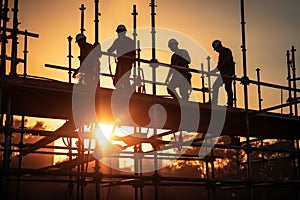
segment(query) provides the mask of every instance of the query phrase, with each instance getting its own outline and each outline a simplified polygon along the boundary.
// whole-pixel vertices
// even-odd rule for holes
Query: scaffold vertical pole
[[[24,133],[22,132],[20,133],[19,146],[18,165],[18,169],[20,170],[22,169],[23,155],[22,153],[24,144]],[[18,175],[17,180],[18,178],[17,183],[17,200],[20,200],[21,198],[21,175]],[[25,116],[22,116],[21,123],[21,129],[24,130],[25,128]]]
[[[211,152],[211,173],[212,179],[215,179],[215,167],[214,163],[215,159],[214,154],[214,149],[212,149]],[[215,200],[216,198],[216,194],[215,185],[213,185],[212,188],[212,196],[213,194],[212,199]]]
[[[94,1],[95,5],[95,18],[94,23],[95,21],[95,44],[99,44],[99,16],[101,16],[101,13],[99,11],[99,0],[96,0]]]
[[[95,181],[96,193],[96,200],[100,200],[101,199],[100,192],[100,177],[99,175],[100,171],[99,173],[100,169],[100,163],[98,159],[95,159],[95,166],[94,170],[96,175]],[[98,141],[95,142],[96,146],[100,145],[98,143]]]
[[[4,6],[3,3],[3,1],[1,1],[1,23],[3,24],[0,24],[2,29],[1,38],[1,49],[0,68],[0,84],[3,85],[4,80],[6,73],[6,36],[7,38],[6,32],[8,19],[7,14],[8,16],[8,0],[5,0],[4,2]],[[4,116],[2,105],[3,101],[3,89],[1,86],[0,91],[0,114],[1,114],[0,118],[1,126],[3,126]],[[2,9],[2,4],[3,6],[3,8]]]
[[[84,141],[82,141],[80,142],[81,146],[81,163],[83,163],[79,165],[81,165],[81,169],[80,173],[84,173],[85,167],[84,168],[85,162],[84,164],[85,156],[84,158],[85,154]],[[85,179],[85,175],[83,175],[79,178],[81,178],[80,181],[80,189],[81,191],[80,190],[81,197],[80,195],[80,200],[84,200]]]
[[[26,79],[27,73],[27,62],[28,46],[28,32],[29,31],[25,30],[24,43],[24,49],[23,53],[24,57],[24,70],[23,75]]]
[[[8,12],[9,8],[8,7],[8,0],[5,0],[4,2],[4,6],[2,10],[3,11],[2,16],[2,26],[1,43],[1,60],[0,77],[3,81],[3,79],[6,74],[6,44],[7,36],[6,32],[7,32]]]
[[[68,59],[68,69],[69,67],[68,75],[68,79],[69,83],[71,83],[72,77],[72,57],[73,59],[72,52],[72,37],[70,36],[68,36],[68,57],[67,55]]]
[[[138,88],[138,92],[140,93],[144,91],[144,93],[145,91],[146,93],[145,88],[143,84],[145,83],[142,82],[141,69],[141,63],[140,61],[141,55],[140,40],[138,40],[137,43],[137,59],[138,57],[137,66],[137,75],[140,82],[140,84]]]
[[[136,5],[133,5],[133,10],[132,14],[133,18],[133,34],[134,46],[135,44],[134,48],[136,51],[137,47],[137,29],[136,31],[137,27],[137,16],[138,14],[136,10]],[[133,71],[134,83],[136,83],[137,79],[137,71],[136,67],[137,65],[136,61],[132,64],[134,64],[133,69],[134,69]]]
[[[156,90],[156,70],[158,66],[157,64],[156,53],[156,35],[155,14],[156,16],[155,9],[156,5],[155,4],[155,0],[151,0],[150,6],[151,8],[151,26],[152,46],[152,62],[150,65],[152,68],[152,90],[154,101],[155,101],[157,93]],[[158,171],[158,159],[157,150],[155,146],[154,159],[154,178],[155,196],[155,200],[158,200],[159,198],[158,179],[159,176]],[[157,123],[156,124],[157,117],[157,111],[155,108],[154,113],[154,119],[156,125]],[[154,135],[157,136],[157,131],[155,127],[154,130]]]
[[[202,90],[202,95],[203,103],[207,102],[206,101],[205,94],[205,89],[204,91],[205,87],[204,74],[204,65],[205,64],[201,63],[201,72],[202,70],[201,76]]]
[[[237,92],[236,85],[236,81],[237,80],[233,79],[233,94],[234,96],[233,97],[234,107],[237,108]],[[233,78],[236,78],[236,75],[233,75]]]
[[[150,6],[151,8],[151,27],[152,45],[152,52],[151,50],[152,56],[152,63],[150,64],[152,68],[152,79],[153,83],[152,84],[153,96],[156,96],[156,70],[157,66],[156,61],[157,63],[156,54],[156,36],[155,19],[155,14],[156,16],[155,9],[156,5],[155,4],[155,0],[151,0]]]
[[[72,137],[68,138],[67,143],[68,141],[67,145],[68,143],[68,157],[69,161],[72,160],[72,138],[70,138]],[[68,194],[67,198],[68,200],[72,200],[74,184],[71,182],[69,183],[68,184]],[[72,176],[69,176],[69,179],[72,179]],[[70,173],[72,170],[73,169],[69,169]]]
[[[294,46],[292,46],[291,52],[292,56],[291,61],[292,72],[293,78],[292,76],[293,82],[294,96],[294,100],[298,99],[297,98],[297,88],[296,77],[296,73],[295,52],[296,50]],[[298,116],[298,112],[297,103],[295,100],[294,106],[295,116]]]
[[[136,144],[134,147],[134,175],[138,175],[139,163],[139,159],[137,154],[139,151],[139,145]],[[133,186],[134,188],[135,198],[134,196],[135,200],[138,200],[138,192],[139,186],[136,182]]]
[[[247,68],[246,49],[246,40],[245,21],[245,7],[244,0],[240,0],[241,12],[241,24],[242,40],[242,44],[241,49],[242,47],[243,63],[243,75],[244,95],[244,103],[246,118],[245,117],[246,129],[246,135],[247,145],[248,149],[246,150],[247,156],[247,166],[248,166],[247,170],[248,188],[249,196],[249,200],[253,199],[252,170],[250,154],[250,141],[249,143],[250,137],[250,132],[249,117],[248,98],[248,83]]]
[[[292,103],[291,105],[292,97],[291,82],[291,76],[290,61],[290,52],[288,49],[286,55],[287,61],[287,68],[288,78],[287,76],[288,84],[288,88],[289,88],[288,92],[289,98],[288,96],[289,108],[290,112],[289,113],[291,117],[293,114]]]
[[[210,171],[209,164],[210,162],[209,155],[206,155],[204,158],[205,166],[206,178],[209,179],[210,179]],[[208,183],[206,183],[207,196],[207,200],[210,200],[210,189]],[[206,150],[207,152],[207,149],[205,146]]]
[[[143,176],[143,161],[142,156],[139,160],[139,166],[140,170],[139,175],[142,176]],[[144,199],[143,186],[144,188],[143,183],[143,181],[142,184],[140,186],[140,200],[143,200]],[[143,152],[142,145],[141,143],[140,148],[140,152]]]
[[[257,87],[258,91],[258,105],[260,111],[262,108],[262,103],[261,92],[260,77],[260,69],[258,68],[256,69],[257,75],[257,83],[258,81],[257,85],[258,89]]]
[[[211,68],[211,58],[209,55],[207,58],[207,64],[208,70],[207,68],[208,74],[207,76],[208,80],[208,89],[209,93],[208,98],[209,96],[209,102],[211,102],[211,78],[210,74]]]
[[[18,42],[18,24],[19,26],[18,17],[18,0],[14,0],[13,17],[13,28],[11,36],[12,38],[11,56],[12,61],[11,59],[10,75],[15,76],[17,75],[17,68],[18,60],[17,56]]]
[[[1,86],[3,86],[2,85],[4,81],[6,70],[6,31],[8,19],[7,14],[8,16],[8,0],[4,0],[4,6],[1,13],[2,25],[1,44],[2,44],[1,48],[0,79]],[[4,200],[8,199],[7,194],[8,190],[7,189],[8,186],[7,179],[6,175],[2,174],[0,176],[1,180],[0,185],[0,193],[1,193]],[[7,168],[7,155],[9,154],[9,150],[10,146],[8,145],[9,141],[7,130],[4,130],[5,140],[4,152],[3,159],[2,168],[5,169]],[[1,127],[3,120],[4,114],[2,108],[3,110],[3,88],[1,87],[0,90],[0,101],[1,121]],[[7,111],[6,117],[10,117],[10,113],[8,112]],[[10,105],[8,105],[8,109],[10,109]],[[5,122],[5,128],[7,124]],[[10,102],[11,101],[7,102],[10,103]]]
[[[82,5],[81,3],[81,7],[79,8],[81,12],[81,24],[80,33],[83,34],[84,34],[85,29],[84,28],[84,12],[86,8],[83,3]]]
[[[0,14],[1,12],[0,17],[0,27],[2,27],[2,16],[3,8],[2,10],[3,6],[3,0],[1,0],[0,5]]]
[[[7,110],[5,124],[4,137],[5,135],[4,143],[4,147],[3,160],[2,169],[7,170],[9,169],[11,153],[11,141],[12,137],[11,126],[12,121],[11,108],[11,97],[8,97],[7,108]],[[1,178],[2,178],[1,189],[1,195],[2,193],[3,200],[8,200],[8,175],[4,175],[4,173]]]

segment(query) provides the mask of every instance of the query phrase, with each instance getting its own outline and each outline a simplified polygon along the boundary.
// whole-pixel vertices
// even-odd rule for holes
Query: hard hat
[[[221,41],[219,40],[215,40],[212,42],[212,46],[215,50],[221,43]]]
[[[170,39],[168,42],[168,46],[172,45],[173,44],[179,45],[178,44],[178,43],[176,39]]]
[[[80,33],[76,35],[76,42],[80,40],[81,39],[86,38],[86,36],[84,34]]]
[[[119,32],[127,31],[126,27],[122,24],[118,25],[118,26],[116,30],[116,32],[121,33]]]

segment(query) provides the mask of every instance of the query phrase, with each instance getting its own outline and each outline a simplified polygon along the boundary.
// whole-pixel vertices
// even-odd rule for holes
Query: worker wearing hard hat
[[[210,72],[216,73],[215,72],[219,71],[221,76],[218,77],[214,83],[212,88],[213,90],[212,103],[216,105],[217,105],[218,101],[218,95],[219,89],[223,84],[223,82],[225,86],[225,90],[227,93],[227,103],[228,107],[233,107],[233,100],[232,79],[233,75],[234,77],[235,71],[235,63],[233,57],[232,52],[230,49],[223,46],[221,41],[219,40],[215,40],[212,42],[212,46],[215,51],[219,53],[218,62],[218,63],[215,69]]]
[[[186,69],[171,68],[166,78],[167,90],[170,95],[175,99],[176,98],[180,98],[184,100],[188,100],[191,90],[191,73]],[[182,49],[179,49],[178,45],[178,41],[175,39],[170,39],[168,42],[168,46],[173,53],[174,51],[174,53],[171,58],[171,65],[183,68],[189,68],[189,65],[191,61],[189,54],[186,50]],[[180,96],[176,93],[176,88],[179,88]]]
[[[121,24],[117,27],[116,31],[118,35],[118,37],[107,51],[111,53],[115,51],[118,55],[115,75],[113,79],[113,83],[116,88],[117,84],[120,79],[118,86],[119,86],[127,88],[131,88],[130,79],[130,74],[135,57],[135,46],[134,41],[130,38],[126,36],[127,29],[126,28],[123,24]]]
[[[101,48],[100,44],[96,44],[92,45],[86,41],[86,37],[84,34],[80,33],[76,35],[76,42],[78,45],[80,49],[80,56],[78,57],[80,62],[80,66],[75,72],[74,71],[73,78],[77,77],[79,72],[80,72],[80,76],[79,83],[86,85],[90,85],[94,81],[99,81],[100,62],[99,58],[101,57]]]

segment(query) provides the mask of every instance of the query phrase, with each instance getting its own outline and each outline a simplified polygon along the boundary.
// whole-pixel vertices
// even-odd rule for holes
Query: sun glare
[[[94,155],[96,159],[108,158],[112,155],[117,155],[121,156],[118,160],[120,170],[121,169],[127,169],[132,170],[134,165],[133,153],[134,151],[134,145],[139,141],[137,137],[148,138],[153,136],[154,132],[152,129],[144,128],[138,130],[142,132],[138,135],[134,135],[135,131],[135,127],[129,127],[123,126],[119,127],[113,124],[91,124],[83,127],[82,132],[80,132],[77,130],[80,137],[80,141],[83,142],[85,153],[86,154],[90,153]],[[62,138],[54,142],[56,146],[70,146],[70,144],[72,148],[77,148],[79,143],[77,139]],[[69,157],[65,155],[54,155],[54,164],[65,161],[69,159]],[[149,143],[143,143],[142,141],[141,145],[143,152],[153,151],[153,146]],[[69,150],[55,149],[55,152],[64,153],[68,153]],[[169,135],[163,138],[171,141],[173,136]],[[78,151],[73,149],[71,153],[78,153]],[[163,133],[162,129],[158,134]]]

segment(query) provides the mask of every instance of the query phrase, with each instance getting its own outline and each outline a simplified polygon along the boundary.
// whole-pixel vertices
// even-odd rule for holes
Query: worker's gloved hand
[[[77,78],[76,77],[78,73],[78,69],[75,71],[74,72],[72,76],[73,78]]]

